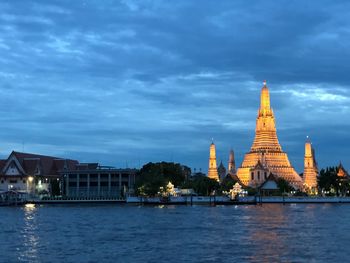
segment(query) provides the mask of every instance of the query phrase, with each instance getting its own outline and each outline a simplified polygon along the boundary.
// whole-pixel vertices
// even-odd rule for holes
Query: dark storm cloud
[[[148,161],[178,161],[206,171],[209,144],[212,136],[217,144],[218,157],[226,164],[229,147],[235,148],[238,164],[252,142],[262,80],[268,79],[281,145],[289,154],[293,164],[301,171],[304,139],[307,134],[313,139],[320,166],[335,164],[340,160],[350,167],[350,160],[347,156],[348,143],[350,88],[349,62],[350,58],[349,4],[345,1],[320,1],[316,2],[292,1],[190,1],[186,0],[174,1],[11,1],[0,2],[0,109],[2,154],[6,155],[12,149],[50,154],[120,166],[136,166]]]

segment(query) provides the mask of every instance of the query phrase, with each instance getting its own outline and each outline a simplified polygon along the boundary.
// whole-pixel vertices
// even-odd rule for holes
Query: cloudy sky
[[[263,79],[267,79],[276,118],[279,140],[298,172],[302,171],[305,136],[309,135],[312,139],[320,168],[337,164],[341,161],[350,170],[350,107],[350,4],[345,1],[234,1],[189,0],[163,1],[150,0],[130,1],[91,0],[81,1],[24,1],[9,0],[0,2],[0,151],[3,158],[13,150],[46,154],[77,159],[81,161],[97,161],[107,165],[137,167],[149,161],[176,161],[206,172],[210,144],[213,137],[217,147],[218,161],[222,160],[226,166],[230,147],[235,150],[237,164],[241,163],[244,153],[248,151],[254,138],[255,121]]]

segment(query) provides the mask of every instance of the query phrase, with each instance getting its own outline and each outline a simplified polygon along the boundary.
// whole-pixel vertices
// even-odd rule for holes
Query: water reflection
[[[334,244],[350,244],[349,236],[344,233],[350,233],[350,205],[308,205],[304,204],[290,205],[267,205],[261,206],[222,206],[218,207],[196,206],[162,206],[78,206],[43,206],[9,207],[0,209],[0,246],[2,254],[1,262],[137,262],[296,262],[348,262],[348,250],[335,249]]]
[[[279,261],[288,253],[289,248],[285,245],[285,241],[288,237],[288,218],[285,206],[277,205],[265,205],[261,207],[255,207],[255,211],[254,216],[250,217],[248,228],[248,241],[251,245],[251,250],[253,252],[249,258],[252,261],[266,262]]]
[[[23,209],[24,211],[24,223],[23,228],[21,232],[21,235],[23,239],[23,251],[20,252],[19,260],[23,260],[38,261],[38,254],[39,238],[38,231],[37,216],[37,212],[38,208],[33,204],[26,204]]]

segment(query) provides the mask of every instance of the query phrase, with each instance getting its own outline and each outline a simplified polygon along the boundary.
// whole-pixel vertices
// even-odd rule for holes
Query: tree
[[[237,181],[233,179],[230,175],[227,175],[223,180],[220,186],[220,190],[221,192],[225,191],[229,192],[228,191],[232,189],[233,186]]]
[[[338,168],[336,167],[328,167],[325,169],[321,169],[318,179],[318,185],[321,190],[322,191],[327,193],[327,195],[344,195],[348,194],[349,188],[350,190],[349,183],[349,182],[347,178],[339,177],[338,174]]]
[[[202,195],[210,195],[213,191],[217,191],[218,190],[220,186],[218,182],[216,180],[208,178],[207,176],[197,176],[189,180],[188,180],[181,186],[184,188],[192,188],[197,194]]]
[[[284,192],[289,192],[295,189],[289,184],[289,182],[282,178],[278,178],[277,181],[277,185],[281,194],[286,193]]]
[[[161,187],[165,188],[169,181],[176,186],[180,185],[184,182],[186,177],[191,173],[191,169],[189,167],[182,165],[178,163],[166,162],[162,162],[154,163],[150,162],[143,166],[138,173],[136,179],[135,188],[137,194],[141,195],[145,195],[152,196],[157,195]]]

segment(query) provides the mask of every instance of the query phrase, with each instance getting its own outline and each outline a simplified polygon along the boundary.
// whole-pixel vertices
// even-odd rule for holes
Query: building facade
[[[134,189],[135,179],[137,169],[119,169],[112,167],[101,166],[97,163],[82,163],[77,165],[75,169],[62,171],[61,174],[63,179],[62,183],[63,195],[67,197],[82,198],[120,198],[124,196]]]
[[[73,169],[78,162],[79,161],[49,156],[12,151],[8,158],[0,161],[0,191],[16,191],[22,193],[32,194],[33,195],[48,194],[52,191],[51,186],[55,185],[59,186],[59,181],[61,180],[60,171],[64,169]]]

